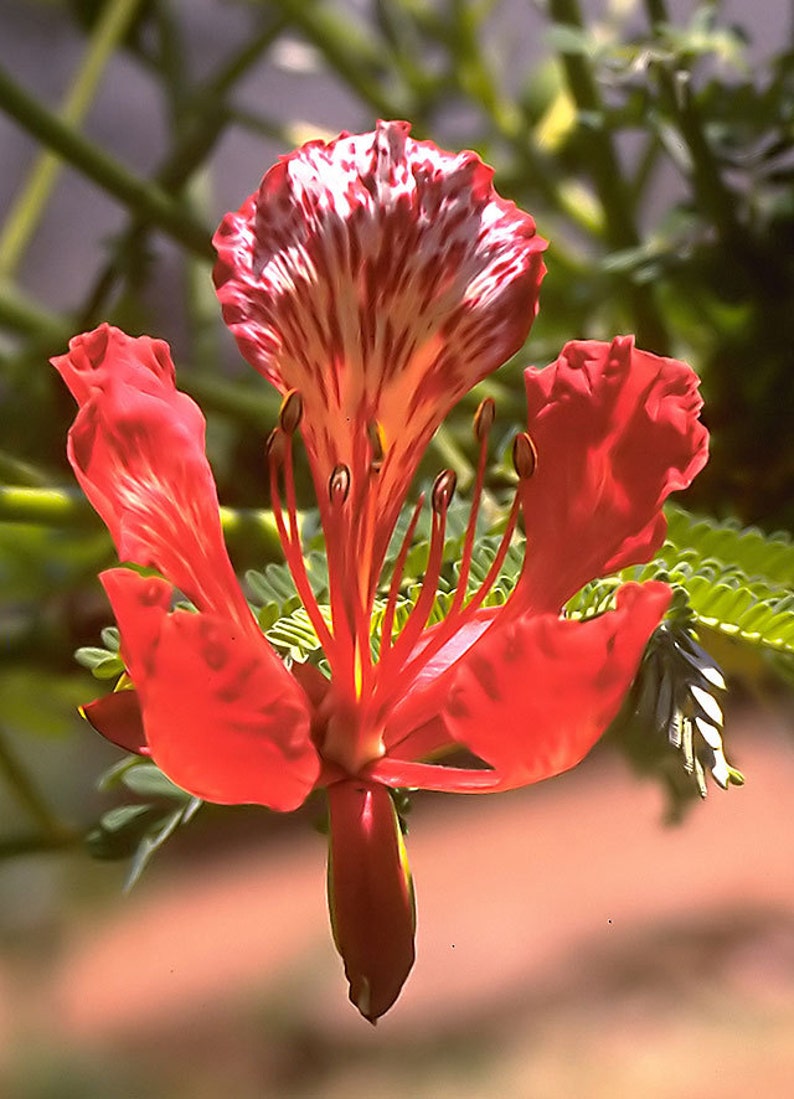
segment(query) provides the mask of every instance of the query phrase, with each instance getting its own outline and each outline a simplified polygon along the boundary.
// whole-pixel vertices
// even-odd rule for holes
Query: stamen
[[[520,510],[520,496],[517,492],[513,500],[505,529],[493,561],[480,587],[464,607],[457,596],[461,588],[460,584],[448,614],[434,631],[430,640],[408,663],[391,674],[383,677],[382,682],[389,684],[387,693],[378,698],[379,713],[384,713],[395,698],[399,698],[422,669],[481,607],[501,571],[515,531]],[[537,450],[529,434],[524,432],[518,435],[513,445],[513,455],[516,471],[522,480],[532,476],[537,466]],[[429,579],[429,568],[421,594],[414,611],[425,598]],[[401,655],[405,648],[401,643],[411,622],[410,618],[398,641]],[[396,658],[398,645],[392,654]],[[418,635],[411,639],[414,645]]]
[[[453,470],[447,469],[437,475],[432,488],[431,500],[433,511],[441,518],[445,520],[447,511],[455,491],[457,480],[457,476]]]
[[[270,475],[271,504],[285,558],[300,598],[321,644],[330,661],[334,658],[334,640],[320,611],[306,573],[298,527],[292,460],[291,436],[278,427],[272,431],[267,443],[266,452]],[[283,467],[289,527],[289,532],[285,524],[278,484],[278,465]]]
[[[332,471],[328,484],[330,511],[326,512],[324,523],[332,619],[337,648],[340,654],[350,655],[356,633],[356,627],[348,612],[351,587],[350,566],[348,555],[350,540],[346,528],[352,520],[346,507],[352,485],[351,471],[347,465],[340,463]],[[349,690],[356,691],[351,661],[345,658],[342,667],[332,669],[338,681],[345,677],[349,679],[347,686]]]
[[[350,491],[351,479],[349,468],[343,464],[338,464],[332,472],[329,482],[329,497],[332,507],[336,509],[341,507],[347,500]]]
[[[520,432],[513,441],[513,463],[516,472],[521,479],[528,479],[533,475],[537,467],[538,455],[536,447],[530,435],[526,432]]]
[[[279,426],[286,436],[291,437],[297,430],[301,422],[303,411],[302,397],[297,389],[292,389],[284,396],[279,415]]]
[[[394,646],[381,663],[381,674],[383,681],[388,682],[390,669],[408,657],[425,626],[435,600],[442,566],[447,512],[456,484],[456,476],[452,470],[445,470],[436,477],[431,494],[433,521],[427,564],[420,594]]]
[[[487,447],[489,435],[495,418],[495,403],[492,398],[487,398],[479,405],[474,418],[474,433],[480,444],[476,477],[471,508],[465,536],[457,586],[449,614],[455,614],[460,610],[466,595],[482,494],[487,460]]]
[[[481,402],[476,411],[474,418],[474,434],[478,441],[483,442],[487,440],[495,419],[496,407],[494,399],[489,396]]]
[[[399,591],[403,579],[405,564],[424,502],[425,496],[423,492],[419,498],[401,544],[394,566],[389,592],[381,626],[381,659],[391,647],[394,618]]]
[[[375,421],[371,421],[367,427],[367,434],[371,449],[370,470],[374,473],[378,473],[382,467],[385,455],[383,441],[382,427]]]

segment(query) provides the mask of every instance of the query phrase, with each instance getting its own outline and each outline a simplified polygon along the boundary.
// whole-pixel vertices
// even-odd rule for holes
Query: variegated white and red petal
[[[297,387],[304,398],[303,432],[318,484],[325,486],[333,468],[343,462],[357,481],[369,472],[373,424],[378,426],[378,513],[384,524],[398,508],[424,446],[449,409],[478,381],[498,367],[523,344],[535,316],[546,242],[536,234],[534,219],[494,193],[491,170],[472,152],[453,154],[409,137],[408,123],[391,121],[364,135],[342,135],[331,143],[313,142],[283,159],[265,175],[259,190],[223,221],[214,239],[219,258],[214,274],[225,318],[245,357],[282,392]]]

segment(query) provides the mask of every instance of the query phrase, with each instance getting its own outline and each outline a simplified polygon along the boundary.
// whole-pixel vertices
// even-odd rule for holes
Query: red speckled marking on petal
[[[340,462],[351,468],[354,484],[366,473],[368,456],[360,441],[371,422],[380,424],[385,453],[378,483],[378,513],[386,530],[399,507],[422,450],[443,416],[475,383],[495,369],[522,345],[536,312],[546,242],[537,236],[533,219],[494,193],[491,172],[474,153],[447,154],[431,143],[411,140],[406,122],[381,123],[373,134],[343,135],[328,144],[313,142],[283,159],[267,173],[258,192],[225,219],[214,238],[219,257],[214,275],[225,318],[246,358],[282,391],[299,388],[305,400],[304,435],[319,487]]]

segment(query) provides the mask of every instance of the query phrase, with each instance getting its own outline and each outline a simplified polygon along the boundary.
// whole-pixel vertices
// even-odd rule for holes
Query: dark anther
[[[282,461],[284,450],[284,433],[278,426],[270,432],[265,445],[265,453],[267,461],[274,460],[279,463]]]
[[[370,444],[372,454],[370,464],[370,469],[375,473],[379,472],[383,464],[384,458],[383,442],[380,428],[377,422],[372,421],[368,424],[367,433]]]
[[[516,472],[520,478],[527,479],[533,475],[537,468],[538,456],[536,447],[530,435],[526,432],[521,432],[515,438],[513,444],[513,462]]]
[[[293,435],[300,425],[303,411],[303,404],[301,396],[298,390],[292,389],[284,396],[279,415],[279,425],[284,433],[289,436]]]
[[[453,470],[447,469],[438,474],[434,482],[432,492],[432,508],[436,513],[441,515],[445,514],[455,492],[457,477]]]
[[[349,468],[343,464],[338,464],[332,472],[329,482],[329,495],[332,506],[341,506],[347,500],[350,490],[351,478]]]
[[[496,407],[493,398],[487,397],[479,404],[474,417],[474,433],[476,438],[481,442],[486,439],[494,423]]]

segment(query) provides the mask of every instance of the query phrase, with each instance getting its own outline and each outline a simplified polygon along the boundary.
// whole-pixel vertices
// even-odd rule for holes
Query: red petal
[[[169,613],[171,586],[161,578],[144,578],[129,570],[114,568],[101,576],[120,626],[123,658],[139,694],[148,746],[156,763],[175,783],[196,796],[223,804],[258,803],[283,812],[298,807],[313,787],[319,773],[319,759],[310,738],[310,710],[304,692],[260,634],[214,614],[179,610]]]
[[[343,959],[350,988],[350,998],[364,1017],[373,1023],[394,1004],[413,965],[415,920],[412,883],[399,826],[389,793],[381,784],[348,779],[329,786],[330,834],[328,881],[329,906],[335,943]]]
[[[143,726],[140,704],[137,691],[129,689],[122,689],[88,703],[81,708],[82,713],[92,726],[108,740],[127,751],[139,754],[150,754]]]
[[[447,411],[475,384],[522,346],[536,312],[546,244],[536,233],[534,219],[494,193],[491,170],[472,152],[452,154],[410,138],[407,122],[379,123],[375,133],[342,136],[327,144],[315,140],[282,160],[266,174],[258,191],[222,222],[214,241],[219,257],[214,274],[225,318],[246,358],[282,392],[297,387],[304,401],[303,431],[320,493],[325,496],[330,475],[339,463],[351,470],[354,494],[369,475],[368,427],[379,425],[378,517],[386,538],[425,445]]]
[[[227,556],[221,530],[215,484],[204,451],[204,418],[193,400],[175,389],[174,369],[166,343],[146,337],[132,338],[112,326],[104,325],[71,341],[68,353],[52,360],[81,406],[69,436],[69,458],[82,488],[111,531],[121,559],[158,569],[200,607],[242,617],[251,617]]]
[[[529,430],[539,455],[534,475],[520,483],[528,544],[526,569],[520,594],[535,610],[556,610],[587,581],[625,566],[648,560],[663,541],[666,523],[659,509],[670,492],[686,487],[707,461],[708,434],[697,418],[701,405],[697,376],[686,364],[635,349],[631,336],[604,343],[592,341],[568,343],[556,363],[540,371],[526,370]]]
[[[586,622],[559,619],[552,615],[524,615],[512,621],[500,618],[447,674],[448,700],[442,715],[451,735],[497,771],[499,790],[531,784],[559,773],[577,764],[596,742],[617,713],[635,675],[647,641],[668,607],[672,593],[667,585],[654,582],[642,585],[628,584],[619,589],[616,609]]]

